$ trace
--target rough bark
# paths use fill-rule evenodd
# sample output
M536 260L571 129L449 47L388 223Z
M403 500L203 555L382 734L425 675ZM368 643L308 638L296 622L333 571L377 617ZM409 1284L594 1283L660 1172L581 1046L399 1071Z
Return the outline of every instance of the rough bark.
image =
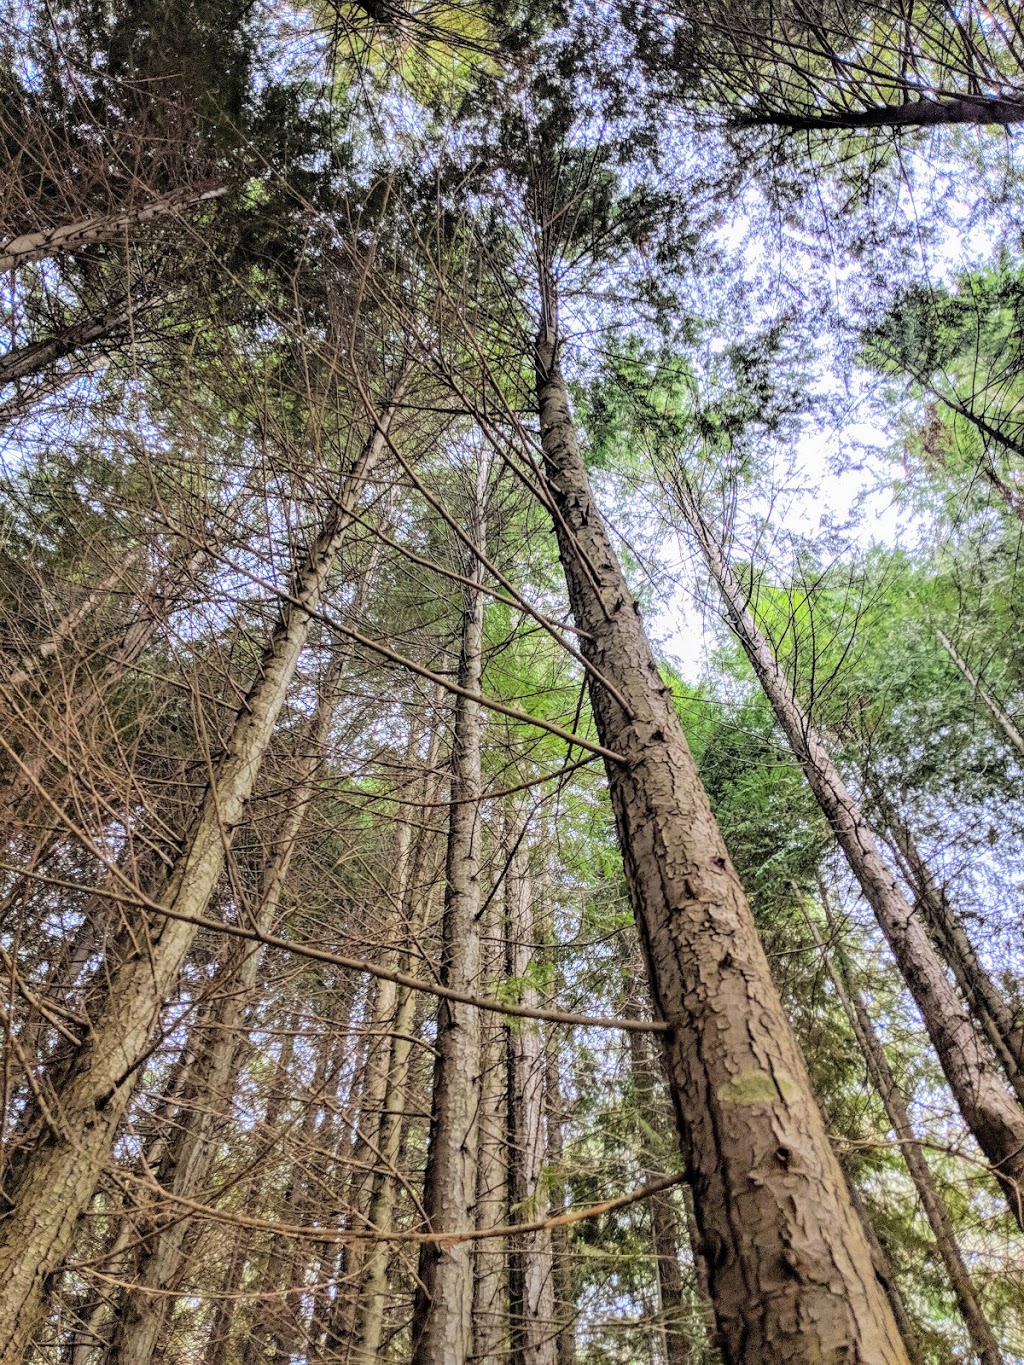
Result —
M546 1149L545 1126L545 1036L540 1023L523 1020L505 1024L507 1055L508 1198L507 1223L542 1218L547 1210L538 1206ZM510 1342L510 1365L558 1365L551 1234L550 1229L511 1239L508 1254ZM533 907L533 887L528 854L524 844L524 814L520 808L509 822L508 841L512 850L506 877L506 914L507 974L512 978L525 981L532 957L528 944L538 939ZM541 1003L538 988L527 984L520 993L520 1002L535 1005Z
M814 794L884 934L919 1011L963 1117L988 1160L1014 1217L1024 1227L1024 1113L1006 1086L937 955L920 916L904 896L881 854L861 809L845 785L823 741L800 706L765 637L759 631L738 583L689 490L683 490L681 502L709 569L720 590L730 620Z
M202 190L188 189L171 192L120 212L90 217L40 230L23 233L7 240L0 248L0 272L9 272L56 254L80 250L95 243L116 240L139 223L172 216L196 205L222 197L227 191L225 187Z
M200 1071L193 1086L193 1111L179 1123L172 1138L170 1160L161 1167L171 1172L169 1187L172 1195L195 1198L204 1190L216 1158L218 1132L231 1102L244 1037L243 1020L254 998L263 948L252 942L230 954L215 987L225 992L214 1017ZM166 1225L149 1236L135 1273L137 1286L125 1295L108 1358L108 1365L148 1365L156 1350L164 1324L175 1303L170 1291L178 1288L185 1261L191 1224L173 1204ZM334 715L338 680L335 670L329 675L309 734L305 738L301 770L276 842L276 850L264 874L253 922L258 933L275 933L286 884L310 806L316 797L318 773Z
M589 486L557 357L551 280L544 280L541 294L549 300L537 347L537 393L547 484L573 614L590 664L612 683L626 707L593 677L587 679L600 742L622 757L606 764L627 881L646 959L655 1012L668 1023L666 1066L715 1304L720 1348L727 1365L761 1365L767 1360L835 1365L906 1363L906 1353L874 1272L866 1239L826 1134L797 1043L783 1009L743 890L722 839L674 708Z
M482 563L473 555L467 574L472 583L464 591L463 638L458 673L459 694L455 708L450 811L440 977L443 985L473 991L482 970L479 919L481 905L480 828L482 714L479 704L468 698L480 694L484 608ZM441 998L438 1007L433 1099L424 1193L424 1208L432 1231L458 1231L473 1228L476 1193L476 1127L482 1030L479 1010ZM464 1365L472 1345L473 1255L467 1242L448 1249L437 1243L422 1244L413 1316L411 1365ZM481 459L471 526L472 543L484 550L487 464Z
M830 917L831 947L826 948L813 921L809 919L813 935L841 1004L862 1052L871 1081L878 1093L912 1179L966 1326L971 1343L981 1365L1001 1365L1002 1357L959 1248L951 1220L921 1146L915 1135L906 1102L890 1066L884 1048L862 999L852 984L849 968L835 938L835 926ZM825 912L829 915L828 905L825 899Z
M69 1248L76 1221L88 1205L106 1161L114 1133L140 1077L164 1001L170 994L196 933L196 925L153 912L136 948L115 967L107 993L54 1104L53 1123L44 1125L7 1185L9 1211L0 1228L0 1360L5 1365L19 1363L43 1311L48 1284ZM384 448L385 431L378 428L367 442L327 524L317 536L285 602L225 754L220 761L184 851L172 871L159 902L170 911L187 916L202 916L224 869L231 838L243 816L305 642L312 611L316 609L341 548L366 477Z
M887 840L904 880L914 893L916 906L922 914L938 951L949 968L961 992L986 1035L1020 1101L1024 1104L1024 1030L979 958L943 887L936 880L901 814L876 785L870 782L872 798L888 831Z

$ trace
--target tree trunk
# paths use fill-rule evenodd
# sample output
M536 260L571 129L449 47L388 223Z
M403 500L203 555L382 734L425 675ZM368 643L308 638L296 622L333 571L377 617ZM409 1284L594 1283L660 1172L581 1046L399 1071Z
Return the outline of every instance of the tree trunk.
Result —
M480 911L481 907L480 829L482 784L481 771L481 707L468 697L480 694L484 605L482 563L473 555L466 575L472 582L464 591L463 637L457 682L464 691L456 700L453 739L453 763L440 976L443 985L466 991L475 990L481 971ZM482 1035L480 1012L474 1008L439 998L432 1112L423 1203L432 1231L471 1230L476 1196L476 1123ZM419 1260L419 1278L413 1312L411 1365L465 1365L471 1347L473 1288L473 1254L468 1242L447 1249L438 1243L423 1243ZM486 533L487 462L481 458L470 526L472 543L484 551Z
M868 783L872 798L888 831L887 840L906 883L911 888L937 949L951 971L960 990L986 1035L1020 1101L1024 1104L1024 1031L1013 1015L1004 997L981 962L943 887L936 882L901 814L869 778Z
M368 1225L383 1234L391 1230L395 1203L404 1124L408 1101L409 1073L417 1002L413 991L399 988L392 1022L387 1076L375 1138L375 1167L371 1177L367 1214ZM369 1245L362 1263L353 1336L353 1365L369 1365L380 1358L389 1293L388 1272L390 1249L384 1238ZM429 842L423 819L405 884L402 908L403 924L413 926L409 936L414 942L431 917L436 882L432 875L424 879ZM425 817L440 788L433 771L437 762L438 738L436 729L430 739L422 797ZM399 970L412 970L411 956L402 952L396 959Z
M19 1363L43 1310L48 1283L68 1251L76 1222L89 1203L109 1153L114 1134L142 1071L159 1016L198 930L194 923L153 913L137 947L113 971L106 1000L99 1009L55 1105L55 1124L45 1127L8 1185L9 1210L0 1232L0 1360L7 1365ZM278 623L186 847L170 875L160 903L173 913L193 917L203 915L225 866L232 833L242 819L307 636L308 627L339 554L366 477L382 451L393 405L364 448L326 527L319 533L280 613Z
M942 632L937 632L940 642L956 668L1014 750L1020 755L1024 755L1024 734L998 701L983 685L966 660Z
M539 1205L546 1152L545 1131L545 1038L540 1022L525 1020L507 1021L504 1027L507 1049L508 1223L543 1218L547 1210ZM511 1238L508 1251L509 1313L511 1336L510 1365L558 1365L551 1234L550 1229ZM525 812L520 808L509 821L510 859L506 876L506 932L508 977L525 982L520 991L520 1003L537 1007L541 997L535 985L525 984L532 957L528 944L537 939L529 856L524 844Z
M94 243L116 240L137 224L159 218L172 216L201 203L222 197L228 191L223 187L203 190L185 189L152 198L141 204L119 212L87 218L32 232L27 232L7 240L0 248L0 272L7 273L61 252L78 251Z
M834 1365L905 1365L906 1355L885 1296L874 1275L868 1245L828 1138L794 1034L783 1010L745 895L728 855L675 710L590 489L556 352L553 282L545 278L540 292L548 302L537 345L537 394L548 490L573 613L589 663L614 686L622 702L591 675L587 681L601 744L622 756L606 763L630 895L644 948L656 1014L668 1023L666 1066L710 1276L722 1352L727 1365L762 1365L766 1360Z
M920 1013L965 1121L989 1161L1015 1218L1024 1227L1024 1113L1005 1085L938 958L919 915L902 894L895 879L879 853L874 836L821 739L802 710L767 641L759 631L741 589L689 490L681 490L681 504L725 603L728 616L830 826L882 929Z
M576 1365L576 1340L575 1329L576 1309L568 1228L562 1224L551 1228L552 1292L554 1316L555 1365ZM549 1202L551 1217L557 1217L566 1212L565 1191L563 1176L563 1128L565 1112L559 1067L560 1061L557 1051L549 1040L544 1057L544 1097L546 1120L546 1135L545 1162L552 1172Z
M1002 1357L959 1249L952 1223L920 1144L915 1137L906 1102L889 1065L884 1049L861 997L853 986L848 965L839 947L827 899L822 899L830 930L830 947L826 948L812 919L808 917L811 930L841 1004L862 1052L872 1082L880 1097L924 1210L966 1326L971 1343L981 1365L1002 1365Z

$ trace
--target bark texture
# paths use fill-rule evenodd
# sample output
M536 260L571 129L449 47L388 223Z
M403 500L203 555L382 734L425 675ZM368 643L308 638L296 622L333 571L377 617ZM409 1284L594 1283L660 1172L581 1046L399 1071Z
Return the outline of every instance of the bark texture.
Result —
M456 701L453 740L453 769L442 936L441 983L471 992L479 980L482 964L479 919L481 904L480 826L482 717L480 704L469 699L481 690L484 609L483 566L475 556L468 567L458 684L462 690ZM482 1035L480 1012L471 1006L440 998L438 1007L432 1112L423 1204L432 1231L461 1231L473 1228L477 1169L477 1123ZM464 1365L471 1349L473 1296L473 1253L467 1242L449 1248L439 1243L423 1243L419 1261L419 1282L414 1303L412 1365ZM485 538L486 463L481 461L471 527L471 541L483 550Z
M142 1072L163 1005L170 994L196 934L196 925L154 912L139 932L137 947L116 966L105 996L33 1146L26 1148L18 1169L10 1173L5 1193L10 1208L0 1227L0 1363L19 1365L44 1309L48 1283L67 1253L76 1221L90 1201L106 1161L116 1129ZM170 911L187 916L202 916L224 869L232 835L243 817L305 642L311 615L317 607L346 536L365 478L381 455L388 416L365 445L328 522L316 538L286 600L225 752L219 763L185 849L171 873L159 902Z
M592 678L589 692L601 742L623 757L606 765L632 904L645 952L655 1012L669 1023L666 1065L717 1316L719 1346L727 1365L760 1365L769 1360L819 1365L906 1365L906 1353L874 1271L866 1239L825 1131L800 1051L781 1004L746 898L721 837L676 713L590 490L557 357L552 309L538 339L538 402L547 480L570 601L590 663L614 685L629 710Z
M710 571L721 592L729 618L815 796L885 936L923 1020L962 1115L984 1153L1018 1223L1024 1226L1024 1113L1005 1084L936 953L921 918L904 896L879 851L874 836L857 802L849 792L824 743L799 704L767 641L758 629L739 584L692 496L683 490L683 507Z
M890 1066L884 1049L861 997L852 984L847 964L837 947L834 932L831 951L826 950L815 925L810 921L815 940L825 959L830 978L862 1052L872 1082L879 1095L919 1197L963 1318L974 1351L982 1365L1002 1365L1002 1357L959 1248L951 1220L921 1146L915 1136L906 1102Z

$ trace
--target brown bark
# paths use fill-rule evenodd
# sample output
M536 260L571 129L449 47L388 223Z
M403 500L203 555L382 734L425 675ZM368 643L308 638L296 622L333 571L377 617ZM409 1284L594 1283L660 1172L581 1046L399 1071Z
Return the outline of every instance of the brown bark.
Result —
M914 1133L907 1105L866 1007L852 983L848 965L836 939L834 923L825 898L823 902L831 933L831 945L826 948L812 919L808 921L838 997L862 1052L872 1082L879 1095L919 1197L964 1320L973 1349L982 1365L1002 1365L1002 1357L959 1248L951 1220L921 1146Z
M551 1230L552 1290L556 1365L576 1365L575 1321L576 1311L568 1228L563 1224L556 1224ZM562 1177L563 1159L563 1128L565 1112L557 1052L549 1040L544 1057L544 1098L546 1121L545 1162L551 1170L549 1206L550 1217L557 1218L566 1212L564 1181Z
M805 115L792 114L781 111L741 115L736 121L740 127L773 126L795 131L872 129L877 128L928 128L954 125L1009 126L1024 121L1024 98L958 95L942 99L928 98L913 99L897 104L845 110L840 112Z
M506 1024L508 1161L508 1223L542 1218L547 1210L538 1206L546 1153L545 1130L545 1040L541 1025L525 1021ZM510 1341L510 1365L558 1365L551 1229L510 1239L508 1258ZM528 853L524 845L524 813L520 808L509 821L507 841L512 849L506 876L506 915L507 975L523 981L530 966L532 954L527 944L536 940L540 928L534 916L533 889ZM535 986L526 986L519 996L523 1003L539 1003L540 995Z
M800 706L766 639L759 631L739 585L689 490L681 489L681 504L720 591L730 620L814 794L886 938L922 1018L963 1117L986 1157L1017 1221L1024 1227L1024 1113L1003 1081L973 1023L948 979L921 919L904 896L880 854L872 832L816 730Z
M51 336L28 342L11 350L0 358L0 386L42 374L57 362L91 344L114 336L147 311L166 301L163 295L147 295L143 293L127 301L120 301L102 312L70 324Z
M482 715L480 705L469 697L480 693L484 607L482 563L473 556L467 571L473 585L465 587L463 634L454 722L451 795L440 974L442 984L472 990L481 973L481 944L478 918L481 907L480 827ZM480 1011L451 1000L439 999L432 1111L423 1203L431 1231L462 1231L473 1227L476 1192L476 1127L482 1032ZM412 1365L464 1365L472 1345L473 1251L465 1242L449 1249L429 1242L421 1248L413 1321ZM471 525L472 543L484 550L487 464L480 460Z
M0 1363L18 1365L41 1316L49 1283L69 1248L76 1221L88 1205L106 1161L115 1132L141 1074L160 1015L198 930L195 924L153 913L138 935L138 946L113 970L108 990L58 1096L52 1096L53 1123L44 1125L6 1187L10 1208L0 1232ZM224 869L231 838L245 811L305 642L312 612L316 610L342 546L365 479L383 449L386 433L380 428L368 440L326 526L317 537L284 605L224 757L220 761L185 849L168 878L160 903L189 917L202 916Z
M887 840L905 881L914 893L916 906L922 914L938 951L949 968L962 994L982 1028L1020 1101L1024 1104L1024 1031L978 956L944 889L934 878L917 845L906 822L881 790L868 779L872 798L888 830Z
M589 486L557 357L552 279L545 278L540 292L549 301L537 345L537 394L547 483L573 614L591 664L611 681L628 710L592 677L587 681L600 741L625 759L606 763L630 895L645 952L655 1012L668 1023L666 1066L716 1308L720 1348L728 1365L762 1365L766 1360L837 1365L906 1363L906 1353L875 1275L866 1239L826 1134L800 1052L778 996L745 894L726 850L675 711Z

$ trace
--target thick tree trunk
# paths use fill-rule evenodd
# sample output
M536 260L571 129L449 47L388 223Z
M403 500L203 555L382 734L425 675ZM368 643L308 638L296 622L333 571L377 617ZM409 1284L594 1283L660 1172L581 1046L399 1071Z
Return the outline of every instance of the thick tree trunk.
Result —
M524 1020L505 1023L507 1054L508 1202L507 1222L537 1220L548 1211L539 1205L546 1152L545 1117L545 1037L540 1023ZM511 1335L510 1365L558 1365L551 1234L550 1228L511 1239L508 1252L509 1312ZM529 944L538 940L528 851L524 844L524 812L520 808L509 822L508 841L511 852L506 878L506 917L507 975L524 982L533 956ZM520 991L520 1002L533 1006L541 1004L537 987L528 984Z
M478 586L466 586L464 594L463 639L457 681L463 692L456 701L453 741L453 766L440 977L442 984L466 991L476 990L481 970L480 912L481 906L481 707L468 697L479 694L481 684L484 595ZM432 1111L423 1204L432 1231L459 1231L473 1228L476 1193L476 1128L482 1033L478 1009L439 999ZM422 1244L413 1317L412 1365L464 1365L472 1345L473 1255L468 1242L447 1249L436 1242ZM484 550L487 465L481 458L471 525L471 543ZM483 584L483 565L473 556L467 574L473 585Z
M981 1365L1002 1365L1002 1357L959 1249L951 1219L912 1126L906 1102L891 1069L883 1046L861 997L852 984L850 972L835 935L835 927L824 899L825 914L829 916L830 946L824 945L813 921L809 918L811 930L841 1004L862 1052L872 1082L880 1097L924 1210L968 1332L971 1343Z
M109 1153L112 1138L141 1074L163 1004L170 994L197 931L194 923L153 913L137 947L113 972L107 994L54 1105L53 1122L45 1127L6 1187L10 1208L0 1230L0 1363L14 1365L21 1359L43 1310L47 1285L69 1248L76 1221L89 1203ZM386 433L378 428L366 444L329 521L317 537L285 603L225 755L220 762L185 851L171 873L160 903L177 915L203 916L225 865L232 834L242 818L306 639L311 613L316 610L343 543L365 479L383 449Z
M732 865L675 711L589 486L556 353L555 314L550 305L538 339L538 403L547 481L572 610L590 663L609 680L626 705L592 677L587 680L600 741L622 757L606 764L632 904L645 952L656 1014L667 1022L667 1072L710 1275L722 1353L727 1365L815 1361L817 1365L906 1365L906 1353L873 1269L866 1239L830 1145L800 1052L779 998L743 889Z
M878 850L874 836L821 739L802 710L771 649L757 627L739 585L689 490L683 490L680 502L720 591L730 620L816 798L890 946L922 1018L965 1121L991 1165L1015 1218L1024 1227L1024 1113L1005 1085L973 1023L948 979L919 915L903 895Z

